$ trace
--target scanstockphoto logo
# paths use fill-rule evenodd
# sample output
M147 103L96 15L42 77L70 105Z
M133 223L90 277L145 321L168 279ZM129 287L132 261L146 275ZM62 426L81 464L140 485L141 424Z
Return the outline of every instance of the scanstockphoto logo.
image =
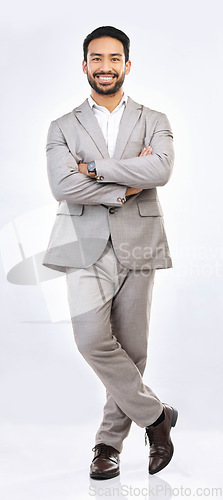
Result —
M42 262L47 248L49 239L55 219L55 214L58 206L56 202L21 215L0 229L0 247L1 259L6 279L13 285L20 286L38 286L44 299L51 323L70 322L70 313L67 298L66 274L43 266ZM207 278L222 275L223 263L223 246L218 248L196 247L191 247L177 249L173 258L176 276L188 276ZM121 256L127 267L129 263L134 261L133 270L137 271L139 261L143 258L148 260L145 266L139 266L142 272L146 274L150 271L149 262L152 257L164 259L163 248L157 248L156 253L148 246L142 249L139 244L130 249L128 244L122 243L119 249ZM79 242L73 227L72 242ZM94 242L97 248L97 237ZM98 246L102 245L99 239Z
M100 498L142 498L149 499L154 498L162 500L169 500L172 498L217 498L223 498L223 488L217 487L201 487L193 488L181 485L178 487L172 487L166 483L167 484L157 484L156 486L136 487L132 485L127 485L123 484L118 487L89 486L89 497Z

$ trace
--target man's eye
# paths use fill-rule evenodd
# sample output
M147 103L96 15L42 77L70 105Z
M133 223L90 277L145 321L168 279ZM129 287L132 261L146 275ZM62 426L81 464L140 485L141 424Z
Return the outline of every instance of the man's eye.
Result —
M95 62L100 61L100 58L99 57L95 57L94 59L93 57L93 61L97 61Z
M112 58L112 61L119 61L119 59L117 58Z

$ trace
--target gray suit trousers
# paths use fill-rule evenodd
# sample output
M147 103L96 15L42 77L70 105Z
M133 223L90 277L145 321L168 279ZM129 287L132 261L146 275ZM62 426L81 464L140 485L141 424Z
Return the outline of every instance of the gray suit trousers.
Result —
M123 441L129 432L132 420L141 427L145 427L153 423L159 416L163 409L161 402L149 387L144 384L142 377L146 364L150 310L155 270L130 270L123 267L116 258L112 244L109 240L105 250L95 264L85 269L66 268L66 274L69 306L75 340L79 351L98 376L106 388L107 401L104 407L103 419L96 435L96 440L95 444L102 443L113 446L117 451L122 451Z

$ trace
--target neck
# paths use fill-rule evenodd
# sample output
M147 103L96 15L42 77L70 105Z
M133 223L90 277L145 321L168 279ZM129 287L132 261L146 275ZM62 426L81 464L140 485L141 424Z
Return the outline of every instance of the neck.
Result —
M123 90L121 87L115 94L107 95L98 94L94 89L92 89L91 94L91 96L96 103L97 104L106 108L111 112L117 107L121 100L123 96Z

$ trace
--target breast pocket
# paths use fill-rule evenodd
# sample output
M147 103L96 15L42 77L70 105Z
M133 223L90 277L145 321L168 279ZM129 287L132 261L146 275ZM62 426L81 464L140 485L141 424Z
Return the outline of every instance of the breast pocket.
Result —
M142 217L160 217L163 215L162 210L160 204L156 201L140 201L137 203L138 207L139 215Z
M164 232L163 219L162 214L162 210L159 202L155 201L141 201L137 202L139 215L141 218L141 224L145 239L149 242L151 253L152 258L163 258L165 253Z
M61 215L80 216L83 214L84 206L83 204L73 204L65 202L61 202L57 209L56 215Z

